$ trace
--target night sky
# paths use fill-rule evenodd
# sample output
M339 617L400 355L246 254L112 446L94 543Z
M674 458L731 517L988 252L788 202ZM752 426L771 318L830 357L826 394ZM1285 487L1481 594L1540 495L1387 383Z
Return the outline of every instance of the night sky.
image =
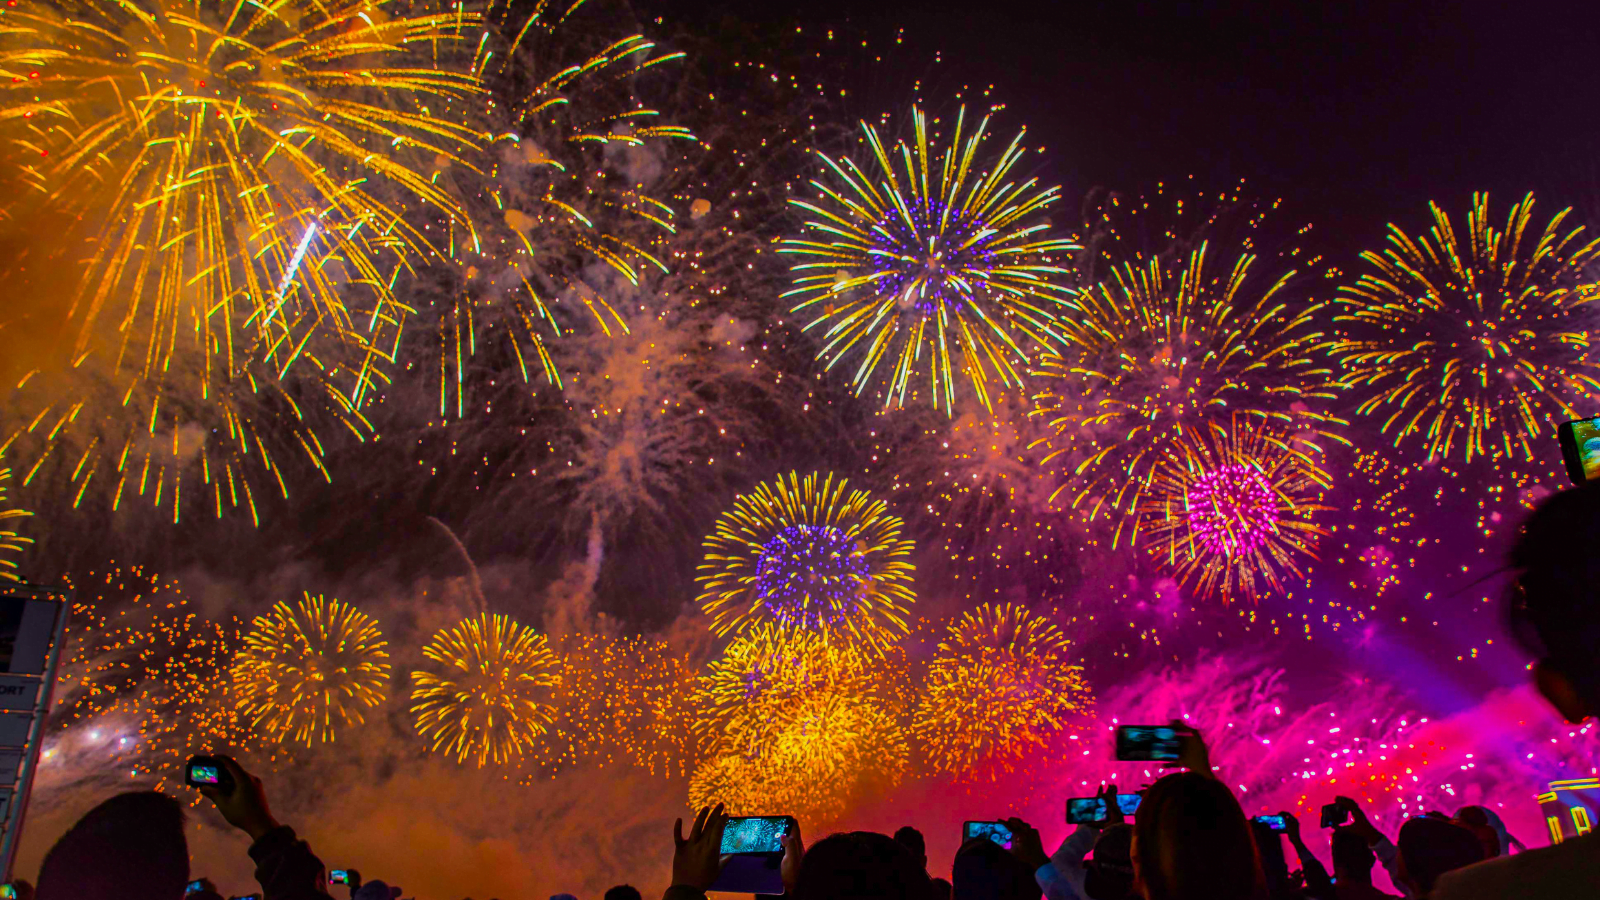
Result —
M1050 150L1048 175L1060 179L1073 201L1095 186L1135 193L1194 174L1197 187L1226 188L1242 177L1261 194L1286 199L1295 218L1312 221L1334 250L1353 251L1380 242L1386 221L1422 227L1429 198L1458 213L1476 188L1494 192L1497 211L1531 188L1547 199L1546 212L1571 204L1590 221L1600 220L1600 69L1600 11L1588 3L1066 2L1035 4L916 2L901 0L791 4L654 3L643 7L691 30L725 16L765 25L800 24L813 31L829 26L885 46L898 28L905 28L904 65L878 74L878 84L849 86L872 94L877 111L899 112L909 102L911 80L924 78L924 96L938 100L939 88L992 85L1012 116L998 133L1022 123ZM743 58L760 59L760 47L749 47Z

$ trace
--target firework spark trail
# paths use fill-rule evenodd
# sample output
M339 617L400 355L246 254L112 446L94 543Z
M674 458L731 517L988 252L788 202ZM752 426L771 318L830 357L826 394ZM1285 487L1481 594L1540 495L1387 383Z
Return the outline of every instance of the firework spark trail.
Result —
M411 709L418 733L428 740L431 749L465 763L469 758L480 768L491 762L498 765L514 762L528 753L546 736L554 719L550 696L559 683L559 664L544 636L504 616L483 614L435 634L423 650L423 655L440 667L440 671L414 671Z
M47 462L69 474L80 498L99 474L115 507L127 493L172 503L174 520L185 500L257 513L255 497L270 485L286 496L284 460L269 450L279 436L323 475L324 441L306 419L308 408L325 411L359 436L370 430L359 411L382 374L407 311L392 295L393 280L414 262L440 256L426 231L405 218L416 207L470 229L467 215L417 164L419 158L469 163L480 136L446 110L481 91L476 76L440 67L426 55L456 41L477 16L459 10L394 16L366 0L308 7L294 1L265 6L230 0L89 0L68 16L34 3L5 10L11 31L0 62L0 138L34 151L24 170L45 213L58 210L80 223L88 250L55 317L67 338L55 362L21 376L17 423L4 445L28 452L26 482ZM317 390L303 396L289 383L302 369ZM182 450L186 427L208 436L198 449ZM321 235L326 249L313 260L306 252L310 235Z
M889 514L887 504L862 490L849 490L847 480L830 475L793 473L739 497L705 540L699 606L713 618L713 630L719 635L740 632L759 621L773 621L786 628L816 631L867 647L881 646L906 630L906 616L916 596L911 585L911 541L901 539L903 520Z
M389 654L375 621L347 604L306 593L296 607L280 601L267 616L256 617L231 671L240 710L268 737L311 745L313 741L332 742L340 730L364 724L364 711L378 708L386 699L390 676Z
M1464 232L1459 234L1444 208L1430 202L1433 225L1426 234L1411 235L1390 223L1387 248L1361 254L1368 267L1353 284L1344 286L1336 305L1342 333L1326 346L1345 373L1342 381L1360 397L1359 415L1382 417L1382 431L1393 434L1395 444L1418 441L1429 457L1504 457L1526 462L1535 459L1534 441L1544 441L1557 422L1587 413L1572 404L1600 390L1600 364L1591 359L1591 335L1597 321L1592 304L1600 295L1600 277L1590 271L1600 257L1600 238L1587 239L1582 225L1564 226L1570 208L1557 213L1541 229L1533 220L1534 195L1529 194L1509 209L1503 228L1492 223L1487 193L1474 193Z
M33 516L32 512L16 508L10 505L7 495L11 473L10 468L0 468L0 524L4 525L0 533L0 581L18 581L17 561L4 554L17 554L23 552L26 546L33 543L33 539L20 534L14 528L18 521Z
M1224 193L1211 206L1174 201L1170 216L1160 197L1132 205L1112 199L1100 209L1098 257L1108 264L1108 276L1074 294L1074 315L1061 319L1062 346L1039 362L1036 412L1056 430L1045 462L1061 472L1056 497L1093 519L1108 518L1115 526L1113 548L1132 538L1133 515L1168 439L1180 439L1185 429L1244 415L1255 422L1301 432L1301 439L1318 444L1345 440L1338 432L1344 424L1325 409L1335 396L1335 375L1315 351L1323 338L1316 322L1325 305L1301 295L1296 275L1317 265L1319 258L1303 258L1298 246L1269 257L1257 233L1268 213ZM1141 246L1138 235L1164 226L1153 251ZM1246 235L1234 240L1231 228L1242 227ZM1140 225L1155 216L1157 225Z
M1254 600L1263 587L1279 594L1286 590L1285 577L1304 578L1301 557L1316 558L1316 541L1329 532L1311 520L1315 513L1328 509L1322 500L1332 481L1313 452L1300 448L1293 439L1237 414L1226 427L1216 424L1186 430L1177 442L1170 444L1154 468L1135 513L1148 553L1182 583L1204 597L1219 594L1226 601L1239 597Z
M1059 187L1037 189L1038 180L1012 181L1011 169L1023 158L1022 131L995 160L980 155L990 122L986 115L968 137L963 107L941 156L932 146L926 113L913 109L914 140L888 150L875 127L860 123L876 167L870 175L850 159L822 158L832 178L810 182L820 195L818 201L790 200L807 214L806 237L786 239L780 251L800 257L793 268L795 287L781 296L798 300L792 311L812 314L806 330L825 326L822 352L830 369L849 355L861 358L850 380L859 395L874 383L877 367L885 361L893 368L884 387L885 405L903 405L923 352L928 354L929 402L953 412L958 374L969 380L980 404L992 406L995 378L1003 388L1021 387L1025 365L1040 346L1057 339L1055 318L1067 303L1068 289L1057 281L1068 273L1056 258L1079 248L1068 240L1048 238L1043 212L1059 199ZM903 168L898 171L891 157L897 151Z
M1069 730L1092 709L1092 697L1064 634L1051 622L1017 604L985 604L950 623L929 669L913 728L923 744L930 763L936 770L964 778L993 777L1043 749L1055 735Z

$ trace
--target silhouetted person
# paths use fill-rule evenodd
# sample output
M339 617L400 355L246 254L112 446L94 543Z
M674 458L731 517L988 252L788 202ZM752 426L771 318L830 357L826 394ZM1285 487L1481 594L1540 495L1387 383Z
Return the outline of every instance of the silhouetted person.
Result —
M923 834L914 827L908 825L900 828L893 835L893 839L905 846L920 863L925 872L927 868L926 846Z
M952 900L1036 900L1042 893L1034 878L1035 862L1043 864L1043 850L1031 849L1027 860L984 837L967 840L957 852L952 869ZM1018 836L1013 827L1014 847ZM1032 843L1038 844L1036 835Z
M1391 900L1395 896L1378 890L1372 883L1372 870L1377 858L1363 837L1344 828L1339 828L1333 832L1330 840L1334 879L1333 894L1339 900Z
M55 843L42 862L36 894L37 900L182 900L189 881L189 857L184 831L185 818L182 806L175 798L152 791L120 793L90 810Z
M1202 748L1199 761L1189 764L1192 771L1164 776L1147 790L1134 822L1132 858L1137 888L1147 900L1261 900L1266 897L1266 884L1248 822L1234 795L1212 775Z
M643 900L640 891L636 888L627 884L623 884L611 888L604 893L603 900Z
M804 851L796 875L794 890L797 900L927 900L931 887L926 871L909 849L887 835L859 831L831 835Z

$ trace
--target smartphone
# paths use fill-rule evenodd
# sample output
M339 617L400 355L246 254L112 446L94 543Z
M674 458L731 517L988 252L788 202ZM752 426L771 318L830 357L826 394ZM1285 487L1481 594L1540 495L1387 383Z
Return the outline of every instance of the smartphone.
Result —
M348 870L335 869L329 872L329 884L345 885L349 885L349 877Z
M1138 725L1118 726L1116 733L1116 759L1124 761L1174 761L1179 759L1183 732L1170 726Z
M1264 825L1271 831L1275 833L1283 833L1287 831L1287 824L1285 818L1281 815L1260 815L1253 817L1253 821L1260 823Z
M738 816L729 818L724 829L720 852L728 858L716 880L707 890L733 893L764 894L783 894L784 890L780 869L783 852L782 839L799 826L793 816L779 815L775 816Z
M1558 428L1558 439L1569 478L1575 485L1581 485L1590 480L1600 478L1600 416L1564 422Z
M204 881L200 880L193 880L186 885L185 891L185 895L198 892L205 889Z
M1342 826L1348 823L1350 819L1349 810L1335 802L1324 805L1321 809L1320 826L1324 828L1332 828Z
M1067 801L1066 816L1066 824L1093 824L1105 821L1109 818L1104 800L1098 796L1086 798L1072 798ZM1142 799L1142 794L1119 794L1115 795L1119 808L1124 816L1134 815Z
M1011 849L1013 837L1012 833L1004 823L993 821L965 821L963 825L963 842L977 838L986 838L1006 849Z
M16 900L17 895L14 887L11 883L0 884L0 900Z
M196 787L207 786L216 786L225 793L231 793L234 783L232 776L221 760L215 757L205 756L195 756L190 758L185 768L185 782L190 786Z
M762 854L783 852L782 839L789 834L797 821L791 816L749 816L745 817L729 817L723 833L720 853L725 854Z

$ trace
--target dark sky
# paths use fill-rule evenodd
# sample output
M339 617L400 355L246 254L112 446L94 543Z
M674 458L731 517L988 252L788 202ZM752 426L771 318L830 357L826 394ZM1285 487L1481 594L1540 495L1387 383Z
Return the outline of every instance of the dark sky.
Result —
M1137 193L1156 181L1193 175L1217 188L1245 177L1264 194L1286 198L1297 218L1309 218L1337 248L1376 244L1389 219L1421 227L1428 198L1463 211L1472 190L1487 188L1506 201L1532 188L1547 198L1546 212L1571 204L1593 213L1600 173L1600 5L1592 3L1281 0L1274 2L917 2L913 0L737 4L678 0L644 4L687 26L707 16L729 15L766 24L834 25L879 39L904 27L906 58L943 62L905 69L951 86L995 84L997 97L1049 147L1053 171L1073 199L1095 185Z

